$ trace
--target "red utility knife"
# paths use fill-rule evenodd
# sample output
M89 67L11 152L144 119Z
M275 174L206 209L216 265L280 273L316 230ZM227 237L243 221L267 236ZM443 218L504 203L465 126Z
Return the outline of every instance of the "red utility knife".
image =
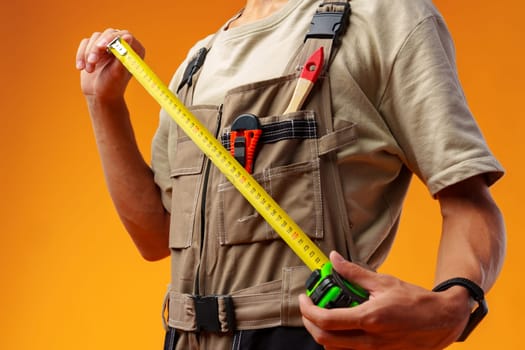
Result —
M321 47L311 55L306 62L301 72L300 78L298 79L291 101L283 114L294 112L300 109L302 105L308 96L321 71L324 59L323 47Z

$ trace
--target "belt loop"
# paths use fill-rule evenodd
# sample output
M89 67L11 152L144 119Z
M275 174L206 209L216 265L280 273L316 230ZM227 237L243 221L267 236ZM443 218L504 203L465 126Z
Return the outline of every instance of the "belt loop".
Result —
M228 295L227 296L223 296L221 299L224 305L224 310L220 310L225 314L226 318L226 322L222 328L221 326L221 330L226 333L234 331L236 327L235 312L235 310L232 297Z
M208 332L227 333L235 331L235 312L233 302L231 296L204 296L194 295L192 298L194 303L196 330L197 332L204 331Z

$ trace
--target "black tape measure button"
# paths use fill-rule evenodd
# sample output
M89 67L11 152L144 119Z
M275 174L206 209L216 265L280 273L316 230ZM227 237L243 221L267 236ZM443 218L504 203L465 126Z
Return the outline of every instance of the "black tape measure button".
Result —
M321 273L319 269L315 269L310 275L305 284L306 289L309 290L313 289L321 277Z
M332 288L336 286L330 278L326 278L321 281L317 287L310 296L314 304L319 304L324 297Z

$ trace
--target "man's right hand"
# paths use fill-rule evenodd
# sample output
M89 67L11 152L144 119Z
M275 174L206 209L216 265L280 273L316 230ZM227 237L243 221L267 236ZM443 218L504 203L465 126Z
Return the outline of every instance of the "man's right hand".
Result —
M93 99L101 101L111 101L117 99L122 99L126 88L131 76L129 72L123 66L111 53L107 51L107 46L115 37L120 37L131 45L132 48L143 58L145 54L145 50L138 40L131 35L128 31L109 28L102 32L94 32L91 37L82 39L77 50L76 61L76 68L81 71L81 90L87 99Z
M158 260L170 255L169 242L169 231L170 215L164 208L158 188L154 180L154 175L150 167L144 159L136 143L129 112L124 99L124 94L131 75L121 63L106 48L117 36L126 41L142 58L145 51L141 44L126 30L107 29L102 32L96 32L81 41L78 48L76 58L76 67L80 72L82 92L85 96L109 192L117 210L120 218L141 254L148 261Z

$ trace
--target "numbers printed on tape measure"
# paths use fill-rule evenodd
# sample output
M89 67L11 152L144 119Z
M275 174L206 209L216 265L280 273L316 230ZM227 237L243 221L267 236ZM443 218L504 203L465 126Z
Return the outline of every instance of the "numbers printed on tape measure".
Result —
M178 99L125 41L118 37L108 45L108 49L128 70L136 79L186 133L192 140L210 159L226 177L263 217L305 264L312 270L321 268L329 260L326 256L247 171L240 165L226 149Z

